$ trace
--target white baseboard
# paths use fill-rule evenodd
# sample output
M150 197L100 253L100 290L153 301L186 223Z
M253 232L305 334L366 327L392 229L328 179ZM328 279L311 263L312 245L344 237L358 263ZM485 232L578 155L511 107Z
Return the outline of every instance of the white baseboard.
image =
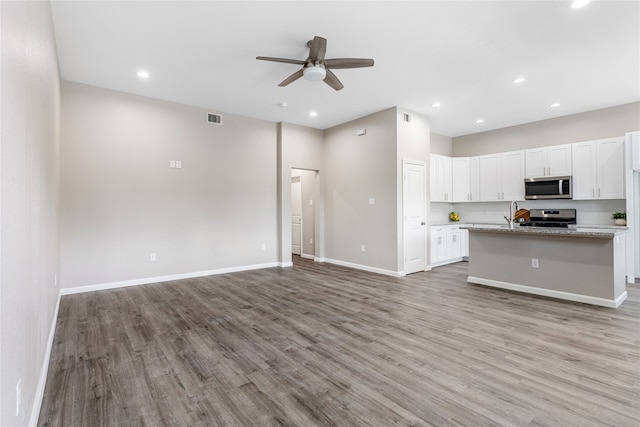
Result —
M275 263L270 263L250 265L195 272L175 274L171 275L146 278L106 283L90 285L68 288L64 288L60 290L61 295L69 295L79 293L89 292L112 289L169 281L221 274L276 267L284 267L291 266L293 263Z
M315 256L314 255L306 254L303 253L300 255L301 257L302 258L314 260L315 258Z
M618 308L627 297L626 291L615 299L609 299L584 295L534 287L507 282L504 282L476 277L469 276L467 282L503 289L511 290L526 293L572 301L612 308Z
M347 262L331 259L324 259L324 262L360 270L362 270L379 274L396 277L401 277L401 272L399 272L363 265Z
M278 264L278 266L283 267L291 267L293 266L293 262L282 262Z
M313 258L314 262L326 262L326 259L322 257L315 257Z
M58 315L61 298L61 293L58 293L56 304L54 311L46 348L35 392L29 424L30 427L36 427L37 425L44 394L48 372L48 370L53 343L55 336Z

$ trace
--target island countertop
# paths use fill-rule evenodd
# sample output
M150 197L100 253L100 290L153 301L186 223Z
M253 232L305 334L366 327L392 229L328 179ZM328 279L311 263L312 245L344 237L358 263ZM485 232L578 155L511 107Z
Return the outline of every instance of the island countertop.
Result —
M529 234L579 237L602 238L606 238L610 239L619 236L625 235L628 231L628 227L622 227L576 226L570 226L567 228L545 227L535 227L515 225L513 228L509 228L507 224L502 225L488 224L465 224L460 226L461 229L467 229L471 231L498 233Z

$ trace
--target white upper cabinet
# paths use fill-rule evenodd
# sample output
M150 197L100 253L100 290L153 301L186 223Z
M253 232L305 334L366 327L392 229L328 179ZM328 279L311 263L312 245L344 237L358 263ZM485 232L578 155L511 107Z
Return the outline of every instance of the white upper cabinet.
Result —
M524 173L525 167L523 150L503 153L494 154L479 157L479 169L480 197L482 201L517 200L524 200Z
M452 202L452 158L445 156L431 154L430 159L430 179L431 201L434 202Z
M572 144L573 160L573 199L577 200L594 199L621 199L625 198L624 189L624 141L622 137L602 140L582 142Z
M514 152L502 153L499 164L500 172L500 189L502 193L502 200L524 200L524 176L525 168L523 151L516 151Z
M453 202L467 202L480 201L479 166L479 157L454 157L452 160L452 198Z
M572 173L572 157L571 144L560 145L533 149L529 149L525 151L525 174L526 178L534 178L550 176L570 176Z
M457 157L452 159L452 202L465 202L470 201L469 180L469 157Z
M479 201L479 157L454 157L450 159L451 161L451 174L452 178L451 187L451 197L440 201L447 201L457 203L462 202ZM439 160L433 160L436 162Z
M633 132L627 135L627 143L631 145L632 161L632 166L633 170L640 171L640 132Z
M479 161L479 157L470 157L469 160L469 201L475 202L476 201L481 201L480 192L480 182Z
M501 196L499 184L498 157L498 153L493 155L487 155L479 157L479 170L480 196L482 201L496 201L501 200Z

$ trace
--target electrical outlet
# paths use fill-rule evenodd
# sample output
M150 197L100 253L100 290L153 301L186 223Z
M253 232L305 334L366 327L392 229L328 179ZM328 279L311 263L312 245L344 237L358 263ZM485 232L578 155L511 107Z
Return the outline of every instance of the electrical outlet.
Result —
M172 168L176 168L176 161L174 160L170 160L170 166L168 167Z
M361 245L361 252L365 252L365 245Z
M537 259L533 259L532 258L531 263L532 268L536 268L535 269L539 268L539 260Z
M57 288L58 286L58 276L56 272L54 275L54 287Z
M262 251L266 251L266 243L262 243L261 247Z
M150 253L150 258L149 256L150 261L155 262L156 260L156 253Z
M176 160L176 167L177 169L181 169L182 167L182 162L178 160Z
M308 243L313 244L313 238L310 238L310 242Z

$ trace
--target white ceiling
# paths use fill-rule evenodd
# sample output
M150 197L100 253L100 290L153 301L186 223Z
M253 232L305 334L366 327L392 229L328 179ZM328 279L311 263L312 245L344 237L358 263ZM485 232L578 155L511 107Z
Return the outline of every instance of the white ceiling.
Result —
M215 112L236 114L276 122L281 121L323 129L396 105L431 116L431 131L451 137L640 101L640 1L593 1L583 9L569 9L569 0L548 1L383 1L299 2L145 1L53 1L52 8L62 79L202 107ZM296 65L257 61L256 56L273 56L305 60L308 53L306 42L317 35L328 39L326 58L353 57L375 58L375 67L334 71L346 88L336 92L324 83L299 80L282 89L276 85L298 69ZM135 75L139 69L147 69L151 76L146 82ZM512 81L521 75L528 80L517 86ZM307 115L312 109L319 113L314 119ZM562 104L555 109L548 106L555 102ZM434 102L441 102L441 108L431 107Z

